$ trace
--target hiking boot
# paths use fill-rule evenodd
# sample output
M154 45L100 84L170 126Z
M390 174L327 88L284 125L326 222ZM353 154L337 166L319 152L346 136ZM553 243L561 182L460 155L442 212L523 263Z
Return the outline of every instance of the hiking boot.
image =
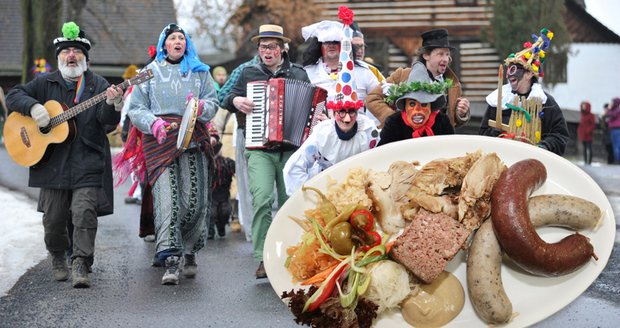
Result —
M162 285L178 285L179 281L179 277L181 262L180 256L168 256L165 260L165 272L162 278Z
M197 272L197 264L195 260L195 254L186 254L184 255L185 261L183 267L183 273L184 277L189 278L193 278L196 276Z
M84 258L78 257L73 260L72 267L72 286L75 288L90 288L90 281L88 277L89 269Z
M69 276L69 269L68 269L66 257L64 252L51 252L52 258L52 272L54 280L59 281L66 281Z
M218 225L217 230L219 237L225 237L226 233L225 226L219 226Z
M267 273L266 273L263 261L261 261L258 268L256 272L256 279L268 278L267 277Z

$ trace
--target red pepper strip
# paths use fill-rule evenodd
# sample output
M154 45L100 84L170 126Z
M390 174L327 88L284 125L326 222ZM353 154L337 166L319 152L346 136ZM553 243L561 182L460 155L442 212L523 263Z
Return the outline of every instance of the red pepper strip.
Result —
M350 221L351 225L362 229L366 231L371 231L374 227L374 220L371 212L365 209L360 209L362 210L357 210L352 213L350 217ZM367 224L363 227L359 227L356 223L354 219L357 216L365 216L367 220Z
M374 231L366 231L367 234L372 237L374 241L372 245L363 245L360 249L365 252L367 252L372 248L381 244L382 238L380 234L378 232Z
M349 266L347 261L342 261L336 268L321 285L317 291L307 300L302 311L303 312L311 312L316 310L332 293L336 282L343 271Z

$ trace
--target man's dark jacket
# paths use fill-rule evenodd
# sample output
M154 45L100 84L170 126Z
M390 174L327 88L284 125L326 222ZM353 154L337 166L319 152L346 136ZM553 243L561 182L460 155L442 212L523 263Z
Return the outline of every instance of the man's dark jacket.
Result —
M73 118L76 124L75 137L63 143L55 145L52 152L44 163L30 167L29 186L34 187L69 190L84 187L109 187L112 183L109 143L106 134L106 126L117 125L120 120L120 112L114 111L114 106L103 101L98 104L82 112ZM43 104L49 100L55 100L66 105L70 108L75 106L74 99L76 92L75 84L68 86L60 72L56 71L36 78L24 85L19 85L10 90L7 96L7 105L10 111L14 111L29 116L31 107L37 103ZM109 83L102 77L95 74L88 70L85 74L85 87L79 102L83 102L103 92L109 87ZM107 195L109 204L113 204L111 194Z
M233 103L233 99L238 96L246 97L247 85L248 82L259 81L266 81L275 78L284 78L304 81L310 83L309 79L306 72L301 65L290 63L287 53L283 53L283 59L284 59L282 64L275 73L270 70L260 61L256 64L244 68L236 83L222 102L221 106L231 112L236 113L237 123L240 128L245 128L245 119L246 115L238 110Z

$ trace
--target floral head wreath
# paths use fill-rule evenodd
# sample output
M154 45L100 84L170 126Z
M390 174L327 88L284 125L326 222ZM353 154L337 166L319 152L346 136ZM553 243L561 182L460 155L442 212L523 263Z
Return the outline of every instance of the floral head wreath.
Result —
M546 51L549 46L552 39L553 39L554 33L546 28L540 29L540 33L539 37L534 34L531 35L533 42L525 42L523 45L524 49L516 53L511 53L505 60L505 65L515 64L519 64L532 73L537 77L544 77L544 73L541 65L544 63L546 55Z
M389 96L387 96L385 102L391 105L394 104L396 100L409 93L421 91L431 94L445 94L448 89L452 87L453 83L452 79L446 79L445 82L435 81L432 82L420 81L405 82L393 85L389 89Z

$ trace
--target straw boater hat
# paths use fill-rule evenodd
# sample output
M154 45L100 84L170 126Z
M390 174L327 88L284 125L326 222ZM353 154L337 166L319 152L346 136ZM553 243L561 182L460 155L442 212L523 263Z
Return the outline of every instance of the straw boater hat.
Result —
M83 52L85 56L87 61L89 60L88 52L91 47L90 40L86 39L84 31L74 22L68 22L63 24L62 28L62 32L63 36L58 38L54 39L53 43L56 49L56 57L60 52L60 51L66 48L71 47L79 48Z
M542 28L539 36L532 34L533 43L531 42L525 42L523 45L524 49L516 53L510 54L505 60L505 65L515 64L519 64L529 71L533 73L536 78L544 77L544 73L541 65L545 60L546 50L549 46L554 34L554 33L546 28Z
M282 41L286 43L292 40L283 35L283 28L278 25L268 24L264 24L259 27L259 34L251 38L251 42L257 42L261 38L274 38L284 40Z

